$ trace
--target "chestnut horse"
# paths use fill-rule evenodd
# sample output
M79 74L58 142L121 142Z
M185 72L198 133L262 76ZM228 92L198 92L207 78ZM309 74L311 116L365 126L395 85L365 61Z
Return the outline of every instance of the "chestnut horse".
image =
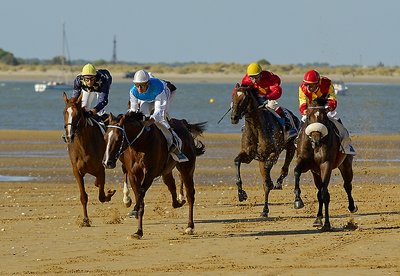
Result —
M241 151L234 160L236 171L236 184L238 188L238 193L239 201L243 201L247 199L247 195L242 186L242 181L240 173L240 167L242 162L249 164L253 160L259 161L259 167L263 181L264 194L265 200L263 210L260 216L268 217L269 210L268 203L268 198L269 194L272 189L282 189L282 184L284 179L288 174L289 165L293 158L296 150L294 142L295 137L289 139L285 142L284 132L281 125L269 109L259 105L257 98L257 90L251 87L237 86L232 96L231 124L237 124L244 115L245 121L245 126L242 134L241 143ZM285 160L275 187L270 174L272 168L277 161L282 150L286 150ZM297 128L299 127L299 119L289 111L293 121Z
M196 161L196 157L202 155L205 151L205 146L199 141L195 139L197 135L201 135L205 129L205 123L190 124L183 120L170 119L170 124L182 141L182 151L190 161L178 163L173 159L169 153L167 145L167 141L161 130L154 124L147 125L144 115L139 112L129 112L124 115L120 114L117 118L111 114L109 116L109 124L105 135L106 147L103 163L107 169L115 168L118 157L122 163L122 168L124 173L127 177L134 193L136 201L134 208L131 214L138 219L138 230L130 237L138 239L142 238L143 234L143 226L142 224L145 206L144 199L147 191L152 184L155 178L161 176L164 182L167 186L172 197L172 204L173 208L178 208L183 206L187 201L179 199L178 200L175 181L172 170L176 167L179 172L181 182L185 187L189 209L189 215L188 224L185 232L188 234L193 234L194 225L193 218L193 210L195 198L194 175Z
M65 140L68 145L67 147L74 175L80 190L80 200L83 207L83 213L84 217L81 226L90 226L90 222L87 210L88 196L85 190L84 180L84 176L88 173L95 177L95 186L99 188L99 202L105 202L110 201L116 190L109 190L106 195L104 190L105 182L105 170L102 161L105 149L105 143L102 131L98 125L84 116L84 109L81 107L82 93L78 99L68 99L67 95L64 91L63 96L65 103L65 107L63 112L64 116Z
M322 227L321 231L328 231L332 228L329 219L329 209L330 195L328 189L329 182L333 169L339 168L341 174L344 181L344 188L348 197L348 208L351 213L355 213L358 209L354 202L352 195L352 185L353 173L352 166L353 156L341 152L340 147L340 139L337 134L338 132L333 122L327 116L328 111L324 104L326 99L320 99L307 108L307 119L302 127L298 137L297 152L297 163L294 170L295 182L295 201L294 206L297 210L305 206L300 196L301 192L300 187L300 178L301 174L310 170L313 176L314 183L318 190L317 195L319 205L317 217L314 223L314 227ZM322 214L323 205L325 208L325 221L323 226L322 224L323 212Z

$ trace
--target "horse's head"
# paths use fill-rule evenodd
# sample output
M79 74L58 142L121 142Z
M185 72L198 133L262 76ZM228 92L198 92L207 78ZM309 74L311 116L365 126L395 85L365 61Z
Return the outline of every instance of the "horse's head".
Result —
M81 106L82 94L76 99L72 98L68 99L67 94L63 91L63 96L65 103L65 107L63 112L64 118L64 122L65 136L67 143L72 143L73 140L76 133L78 133L85 123L84 110Z
M144 121L145 117L142 112L133 112L129 111L123 115L121 114L116 117L110 112L108 119L109 125L107 126L107 130L104 136L106 143L106 148L103 160L103 164L107 169L111 169L115 168L118 159L127 147L133 145L136 140L141 136L145 129Z
M310 105L307 109L307 115L305 133L311 141L314 148L320 146L321 140L323 138L328 134L328 129L327 127L329 118L327 117L328 109L325 105L326 102L322 101L316 101Z
M247 109L251 100L252 87L243 86L239 86L239 84L236 84L236 86L232 94L232 98L231 117L231 123L233 124L237 124L247 111Z
M116 163L118 159L122 153L126 134L124 129L125 115L120 114L116 117L110 112L108 119L108 124L106 133L104 134L104 138L106 142L106 149L104 154L103 163L104 167L108 169L112 169L116 167Z

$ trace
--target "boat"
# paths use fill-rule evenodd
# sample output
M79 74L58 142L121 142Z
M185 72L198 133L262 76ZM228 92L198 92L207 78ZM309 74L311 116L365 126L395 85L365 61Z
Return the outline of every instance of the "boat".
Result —
M68 84L67 79L66 62L66 60L68 65L69 61L69 53L66 35L65 27L65 23L63 24L62 33L62 55L60 58L61 64L61 68L62 76L60 76L60 80L62 77L64 80L49 81L45 82L37 83L34 86L35 93L36 92L41 93L47 90L71 90L72 88L72 84ZM66 50L68 54L67 58L65 54Z
M334 81L332 82L335 92L336 95L342 95L346 94L347 90L348 92L348 87L346 85L343 81Z

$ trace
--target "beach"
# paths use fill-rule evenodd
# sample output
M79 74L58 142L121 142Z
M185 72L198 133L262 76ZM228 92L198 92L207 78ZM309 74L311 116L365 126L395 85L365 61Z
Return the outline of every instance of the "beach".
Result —
M357 153L354 163L353 195L359 210L351 215L347 209L347 198L343 189L339 170L334 170L329 187L331 198L330 209L332 232L323 232L312 226L317 212L316 190L309 172L301 176L301 187L305 208L297 210L293 208L294 194L293 161L290 167L290 175L285 179L283 189L270 192L270 218L260 218L263 205L263 191L257 162L242 165L243 186L249 197L245 202L238 202L233 161L240 148L240 134L206 133L201 139L206 146L206 153L198 158L195 175L196 197L194 214L195 230L193 235L184 234L188 212L187 205L173 210L167 187L158 179L149 190L145 198L144 235L142 240L130 240L130 235L136 231L137 221L127 216L129 210L122 202L122 174L119 162L116 169L107 171L106 189L117 189L116 193L110 202L100 203L97 198L98 192L92 176L86 176L86 188L89 198L88 211L92 227L81 228L82 212L78 188L72 173L65 145L60 138L62 131L0 130L0 176L7 176L0 184L1 275L165 275L226 275L398 275L400 271L400 189L399 134L387 135L359 135L352 137ZM280 159L271 172L275 181L284 160Z

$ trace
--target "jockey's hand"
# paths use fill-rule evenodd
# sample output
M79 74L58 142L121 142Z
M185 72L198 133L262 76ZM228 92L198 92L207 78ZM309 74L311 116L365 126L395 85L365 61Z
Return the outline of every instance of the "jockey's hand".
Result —
M90 110L88 111L84 111L84 117L87 118L92 117L93 116L93 112Z
M149 118L148 120L144 121L144 126L147 127L154 123L155 122L154 118Z

